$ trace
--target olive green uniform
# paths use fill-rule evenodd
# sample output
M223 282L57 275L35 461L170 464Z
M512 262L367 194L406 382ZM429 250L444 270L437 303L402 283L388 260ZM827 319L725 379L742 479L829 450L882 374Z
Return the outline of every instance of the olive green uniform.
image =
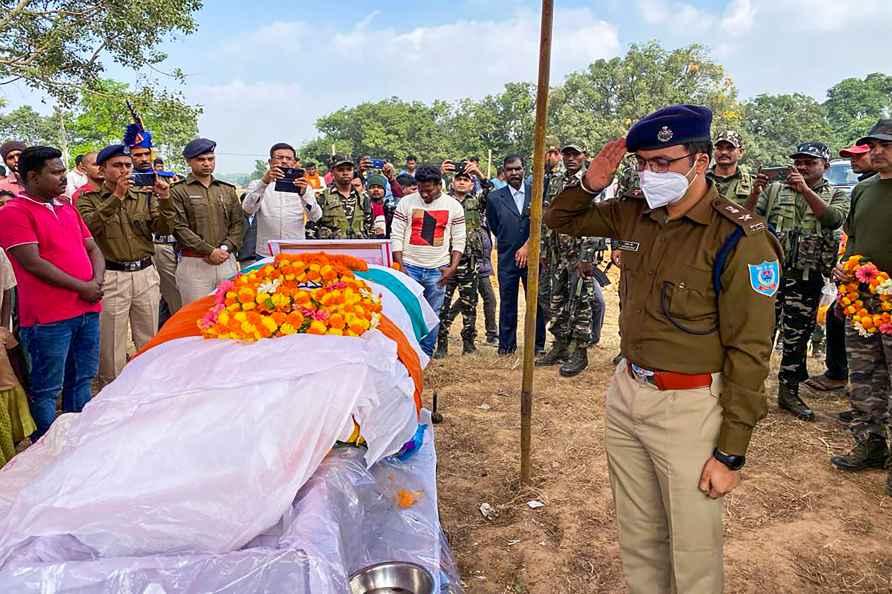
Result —
M97 191L82 193L76 206L106 259L106 268L103 284L104 294L100 319L100 356L98 378L100 386L107 385L119 375L126 363L129 328L137 350L145 345L157 332L160 299L159 274L152 260L155 250L152 234L169 234L173 231L174 209L170 199L161 199L154 195L152 189L130 189L122 200L114 196L112 187L104 186Z
M370 236L373 224L371 208L369 198L365 193L361 193L351 186L350 194L346 197L340 193L334 185L317 194L317 200L323 211L322 217L315 224L315 239L362 239Z
M707 174L707 178L712 181L720 196L741 206L745 204L749 197L753 189L753 177L746 167L738 165L734 174L730 176L724 177L717 175L714 166Z
M764 383L769 370L777 277L781 250L761 219L719 196L714 187L686 215L671 221L665 208L650 211L645 200L613 200L592 204L592 195L577 186L565 190L552 202L544 217L550 228L573 236L602 236L614 239L622 252L621 327L623 360L617 367L607 395L606 436L609 469L616 507L624 569L632 592L654 592L671 583L678 592L720 592L722 588L722 501L706 497L698 488L701 470L716 447L728 454L744 455L754 426L767 412ZM662 390L653 384L654 371L705 375L708 386L690 389ZM720 294L713 287L713 271L721 247L738 228L743 235L720 269ZM765 269L774 272L774 284L763 285L753 273Z
M186 179L171 187L171 197L176 211L174 234L177 240L177 249L182 258L177 268L176 279L182 302L185 305L212 292L221 281L239 272L235 256L242 244L244 215L234 185L212 177L209 185L205 186L191 173ZM218 265L210 264L205 258L218 248L225 249L231 255L226 261Z

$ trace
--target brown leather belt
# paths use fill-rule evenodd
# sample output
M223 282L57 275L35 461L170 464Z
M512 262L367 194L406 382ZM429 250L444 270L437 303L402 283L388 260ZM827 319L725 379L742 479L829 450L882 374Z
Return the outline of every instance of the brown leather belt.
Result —
M203 259L207 258L209 254L201 254L192 250L188 249L181 250L181 255L184 257L199 258Z
M151 257L147 257L140 260L123 262L115 261L106 259L105 264L106 270L124 272L137 272L146 269L153 264Z
M630 375L637 380L653 385L662 391L675 390L686 390L706 387L710 387L712 383L712 374L688 374L666 371L645 369L638 366L627 360L627 368Z

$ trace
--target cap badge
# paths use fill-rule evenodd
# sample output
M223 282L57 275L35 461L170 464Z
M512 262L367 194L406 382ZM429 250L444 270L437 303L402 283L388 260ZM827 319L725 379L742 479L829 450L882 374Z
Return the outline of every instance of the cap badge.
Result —
M657 139L661 142L665 143L670 141L674 135L673 131L667 126L663 126L660 130L657 135Z

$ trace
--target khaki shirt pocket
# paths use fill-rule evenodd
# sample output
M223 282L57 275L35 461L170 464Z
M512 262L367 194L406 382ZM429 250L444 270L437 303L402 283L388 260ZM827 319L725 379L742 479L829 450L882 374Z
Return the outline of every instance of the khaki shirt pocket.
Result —
M189 201L190 209L192 213L192 218L194 222L194 229L200 236L209 227L210 209L205 198L201 197L190 197Z
M712 287L712 271L693 268L689 268L670 280L663 280L660 292L660 303L661 313L677 328L690 334L704 335L716 333L718 327L718 308L716 296Z

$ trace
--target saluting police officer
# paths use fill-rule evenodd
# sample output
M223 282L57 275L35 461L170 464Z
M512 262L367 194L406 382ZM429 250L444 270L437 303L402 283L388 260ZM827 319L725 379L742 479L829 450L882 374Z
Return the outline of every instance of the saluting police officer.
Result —
M129 327L137 350L145 345L157 332L160 300L159 275L153 264L154 249L153 234L168 234L172 231L174 215L169 185L157 177L152 187L136 189L132 177L132 162L128 147L122 143L105 147L97 156L96 163L101 169L105 181L99 189L81 194L76 206L105 257L106 265L103 286L104 294L100 319L100 355L98 380L101 387L115 379L126 363Z
M188 143L182 153L192 171L186 179L172 186L171 193L176 212L174 233L181 258L177 268L176 279L183 306L212 292L221 281L235 275L239 269L235 256L242 244L244 217L235 186L214 177L216 142L200 137Z
M722 592L722 497L736 487L754 425L767 413L764 384L768 371L781 252L762 219L721 197L705 176L711 160L710 110L700 106L676 105L654 112L633 125L626 138L612 141L593 159L580 184L562 191L545 213L546 224L560 232L577 236L604 236L616 239L622 254L622 355L607 393L606 444L626 581L632 593L682 592L689 594ZM627 149L635 153L644 200L611 200L592 204L592 197L609 185Z

